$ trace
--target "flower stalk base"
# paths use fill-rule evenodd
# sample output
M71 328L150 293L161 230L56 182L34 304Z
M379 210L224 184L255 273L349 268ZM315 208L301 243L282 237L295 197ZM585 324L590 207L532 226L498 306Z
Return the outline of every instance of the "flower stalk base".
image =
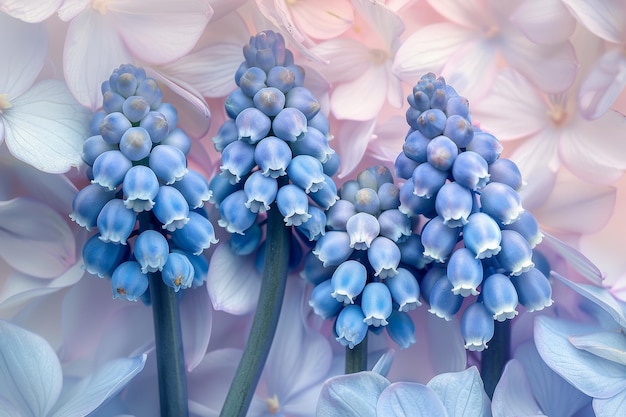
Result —
M345 374L349 374L364 371L368 369L368 352L367 343L368 337L366 335L362 342L358 344L352 349L346 346L345 369Z
M510 319L503 322L495 322L494 336L489 344L489 348L482 352L481 365L481 374L483 381L485 391L490 398L492 398L496 386L502 374L505 365L510 358L510 340L511 336Z

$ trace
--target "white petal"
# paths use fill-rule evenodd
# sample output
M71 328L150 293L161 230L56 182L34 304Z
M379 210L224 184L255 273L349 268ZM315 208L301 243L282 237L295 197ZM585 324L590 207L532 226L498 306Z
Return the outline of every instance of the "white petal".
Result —
M405 27L403 22L399 15L389 8L382 2L375 2L368 0L353 0L352 2L355 9L369 24L376 33L383 39L384 43L390 50L394 49L399 37L404 31Z
M596 35L610 42L619 43L623 43L626 29L624 18L626 14L626 7L622 0L598 0L593 2L589 2L585 0L562 0L580 22Z
M87 415L94 410L109 398L114 396L130 382L144 367L147 357L145 354L140 356L132 358L122 358L111 361L103 365L91 375L78 383L67 395L71 395L70 400L56 408L52 417L57 417Z
M468 40L463 47L454 52L447 61L441 71L448 84L454 87L458 93L472 100L478 99L484 96L491 86L495 78L497 66L497 56L496 51L490 40L478 39L474 41Z
M376 406L376 417L393 417L397 416L418 417L448 417L446 410L436 393L426 385L408 382L398 382L392 384L381 393Z
M207 293L199 289L187 291L180 305L182 321L182 333L184 342L186 367L187 371L192 371L202 360L206 352L211 333L213 318L213 310Z
M453 24L447 23L435 23L418 30L405 40L396 53L393 66L393 72L401 79L413 85L423 74L429 72L439 73L451 55L472 39L472 32Z
M242 352L238 349L226 348L211 351L205 356L203 360L195 370L188 374L188 387L190 406L190 412L193 408L203 412L199 415L206 416L217 417L222 406L225 398L241 357Z
M143 61L155 64L161 64L175 60L188 53L197 42L214 12L207 0L181 0L174 3L168 0L155 0L150 2L150 7L146 7L145 3L141 1L133 1L115 0L110 2L106 6L114 16L113 20L117 28L118 32L134 55Z
M231 15L235 13L231 13L241 6L247 1L245 0L209 0L209 4L210 4L214 12L212 17L211 22L215 21L230 14Z
M483 416L486 412L484 400L485 393L482 381L477 368L473 366L463 371L443 373L432 378L427 384L439 397L447 410L449 416L462 417Z
M6 142L9 149L14 156L40 170L51 173L61 173L66 172L72 167L76 167L82 165L82 145L88 134L88 124L90 113L76 102L63 82L55 80L45 80L35 85L26 93L14 100L13 107L3 113L6 132Z
M439 13L443 16L459 25L469 27L474 27L478 26L485 21L485 6L482 1L478 0L428 0L429 5L435 9Z
M76 262L76 243L73 235L65 219L47 206L29 199L17 198L4 202L0 202L0 253L3 259L14 268L27 274L43 278L52 278L60 275Z
M4 62L0 66L0 94L8 94L8 100L12 102L15 98L25 92L34 82L44 65L48 44L48 38L44 24L28 24L0 12L0 56Z
M243 257L233 254L226 243L217 246L212 256L207 277L207 289L212 302L215 309L238 315L242 315L254 310L257 303L261 280L254 264L253 256Z
M342 83L335 88L331 95L331 110L336 118L360 121L367 121L376 117L380 111L385 102L387 94L387 73L385 67L381 65L371 67L359 77L350 82Z
M406 125L405 118L401 116L393 116L388 120L377 125L374 133L374 137L369 143L367 151L370 155L386 164L391 165L394 163L400 152L404 143L408 128Z
M62 6L59 8L58 13L59 18L63 21L66 22L70 21L89 6L92 0L64 0Z
M579 104L583 116L590 119L595 119L603 115L614 103L626 86L626 57L621 49L613 49L608 51L599 58L581 84L578 96Z
M540 44L547 43L557 43L566 41L573 32L577 22L560 0L524 0L511 17L512 22L531 40Z
M25 2L18 0L0 0L0 10L18 19L31 23L42 22L53 14L59 7L64 0L42 0L35 2Z
M571 246L544 231L543 233L544 237L542 241L542 246L546 247L547 251L555 254L564 259L570 267L587 279L591 282L599 286L602 284L602 274L596 265L583 254Z
M319 401L317 405L317 417L334 417L340 415L346 417L377 417L376 406L377 400L381 394L390 384L387 379L376 373L364 371L354 374L342 375L331 378L327 380L322 388Z
M331 145L338 153L340 157L340 169L338 175L339 178L344 178L357 167L361 161L369 142L372 138L374 127L376 123L376 118L366 121L349 121L351 120L342 121L340 126Z
M316 67L327 79L330 84L335 83L355 80L365 72L369 66L371 58L370 50L364 45L354 40L340 38L320 43L310 50L329 63L322 65L318 64Z
M121 38L117 35L114 25L102 15L92 9L87 10L73 19L69 26L63 51L63 64L65 79L71 92L81 104L95 110L102 107L102 99L101 86L102 82L108 79L112 71L120 65L132 61L130 53Z
M494 391L492 402L492 409L493 417L526 416L537 416L542 415L541 410L532 393L528 379L524 369L524 365L517 359L512 359L506 365L502 375Z
M289 7L293 17L294 22L302 32L313 38L320 39L329 39L337 37L347 30L352 26L354 19L354 11L352 6L349 1L343 0L324 0L306 1L302 1L290 2Z
M39 336L5 321L0 321L0 371L0 391L2 396L17 409L21 411L20 415L31 416L45 416L56 402L61 390L62 382L62 370L57 356L46 340Z

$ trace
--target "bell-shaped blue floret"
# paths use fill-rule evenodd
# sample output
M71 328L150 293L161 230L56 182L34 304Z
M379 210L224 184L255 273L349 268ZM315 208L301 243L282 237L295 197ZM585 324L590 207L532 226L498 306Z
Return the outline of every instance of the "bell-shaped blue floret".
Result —
M472 211L474 199L471 191L455 182L449 182L440 188L435 200L435 209L437 213L443 220L444 224L450 227L456 227L463 226L468 223L468 218Z
M503 150L503 147L496 137L486 132L475 132L471 142L467 145L466 150L474 152L478 154L489 164L495 162L499 157Z
M145 129L148 133L153 143L159 143L166 138L169 134L170 130L167 118L164 114L156 111L151 111L141 120L139 126Z
M331 177L337 174L339 170L340 164L340 159L337 153L333 151L327 158L325 162L323 162L323 166L324 174Z
M427 147L431 140L423 135L420 131L416 130L407 135L404 142L403 147L403 152L406 157L415 162L420 164L427 161Z
M153 171L148 167L141 165L135 165L126 174L124 178L123 185L124 203L126 207L132 209L136 212L148 211L152 209L154 205L154 201L159 191L159 182Z
M126 130L132 127L132 124L124 114L120 112L114 112L106 115L99 127L99 132L105 142L109 144L118 144Z
M319 112L314 116L308 120L308 127L312 127L320 131L323 135L328 136L330 132L330 124L328 118L323 112Z
M415 326L410 316L401 312L396 311L392 311L391 315L388 318L388 323L386 327L387 332L391 338L401 349L405 349L416 343L415 332Z
M168 145L178 149L185 155L188 155L191 149L192 143L190 138L180 127L175 129L169 131L171 132L159 143L162 145Z
M149 166L155 173L159 179L167 185L170 185L179 180L187 173L187 164L185 154L179 149L173 146L161 143L163 144L155 146L150 153L149 160Z
M94 135L85 140L83 144L82 154L82 158L87 165L92 166L98 156L107 151L114 150L117 148L115 144L110 144L104 141L101 135Z
M487 344L494 336L494 321L491 313L486 308L483 303L477 302L468 306L463 313L461 320L461 333L465 341L465 349L472 351L483 351L488 347Z
M107 277L111 277L114 271L128 253L129 246L108 242L103 242L99 237L99 233L89 238L83 247L82 253L84 266L88 273L94 274L101 278Z
M248 108L252 108L254 105L253 101L251 97L243 93L241 89L236 89L231 93L227 96L224 102L224 106L227 114L230 118L234 119L244 110Z
M274 118L272 122L272 130L275 136L288 142L294 142L303 138L305 133L307 132L307 121L306 117L302 112L295 108L290 108L288 107L279 112Z
M452 166L458 154L458 149L456 144L448 137L442 135L434 138L428 143L426 151L427 155L427 162L434 167L440 170L445 171L449 170Z
M418 127L417 120L422 111L416 108L415 97L414 95L407 96L407 100L410 105L410 107L406 110L405 115L405 119L407 123L413 130L417 130ZM420 93L420 99L425 96ZM426 104L427 109L430 104Z
M419 270L424 268L431 260L425 258L423 254L424 250L420 235L412 234L406 239L396 243L401 252L401 263L411 266Z
M417 119L417 128L426 138L433 138L442 134L445 127L447 118L444 112L439 109L429 109L422 112Z
M72 213L68 216L79 225L89 230L96 225L97 218L105 204L116 196L114 191L96 184L89 184L75 195L72 204Z
M268 86L274 87L278 89L284 93L288 92L296 86L296 74L289 68L280 65L269 68L266 82Z
M421 197L414 194L414 184L413 180L410 176L405 183L401 186L399 195L400 203L399 210L406 215L410 217L416 216L422 214L427 214L435 210L435 199L431 198Z
M286 97L286 106L296 108L302 112L309 120L316 116L320 109L320 105L318 101L308 88L296 86L287 92Z
M518 294L519 303L525 307L529 311L539 311L553 304L552 295L552 288L548 279L538 268L532 268L518 276L514 276L510 278Z
M384 282L387 286L391 294L393 302L398 306L398 311L403 312L407 312L416 308L422 304L419 300L420 290L418 282L415 276L408 270L404 268L398 268L398 274L391 277L386 278Z
M468 223L463 228L463 240L466 247L472 251L477 259L482 259L489 258L498 254L501 250L501 245L502 233L496 221L486 214L481 212L472 214L468 219Z
M287 168L287 173L292 183L300 187L307 193L318 191L320 189L325 185L325 179L321 162L317 159L309 155L297 155L292 159Z
M344 304L331 296L332 291L332 285L330 280L326 280L314 286L309 303L315 313L325 319L329 319L337 315Z
M367 284L363 290L361 300L361 308L365 317L364 320L367 325L376 327L385 326L388 324L387 319L391 314L393 309L392 304L392 297L388 287L384 284L380 282L372 282Z
M273 136L268 136L257 143L257 144L254 150L254 160L259 167L264 176L268 176L273 178L277 178L286 174L286 170L292 159L292 151L288 144L283 140Z
M452 167L452 174L455 181L467 188L474 191L480 189L486 185L490 178L488 172L488 164L482 156L475 152L467 151L459 153Z
M145 97L141 96L131 96L126 98L122 105L122 111L129 121L133 123L139 122L142 118L146 116L150 110L150 105Z
M244 192L247 198L245 205L252 213L263 213L270 209L270 206L274 201L276 197L278 189L278 184L276 179L264 175L259 171L255 171L247 178L244 184Z
M183 195L175 187L165 185L159 187L154 206L152 210L155 216L162 224L162 228L171 231L182 228L189 220L189 206Z
M357 213L353 203L349 201L344 199L340 199L331 207L330 207L326 213L327 221L327 226L328 230L341 230L345 231L347 222L351 217Z
M198 172L190 168L181 180L177 181L172 185L181 192L191 209L203 207L205 201L209 201L212 195L212 191L210 190L209 185L205 177Z
M355 193L354 198L354 204L355 208L358 212L362 212L377 216L380 212L381 209L380 202L377 192L371 188L361 188Z
M336 266L347 260L353 252L353 248L350 247L350 238L347 232L341 231L329 231L318 240L312 252L322 262L324 267Z
M443 134L455 143L460 148L465 148L472 140L475 133L470 121L466 117L459 115L452 115L448 114L448 118L444 127ZM458 98L464 100L467 102L467 99L460 97Z
M165 284L173 288L175 292L178 292L181 288L184 289L192 286L194 279L194 268L190 260L183 254L174 252L169 254L161 272L161 278Z
M304 257L304 265L299 275L310 284L317 285L326 280L330 280L335 269L335 267L325 267L318 257L312 251L308 251Z
M245 230L244 234L235 233L230 235L229 244L231 250L234 254L243 256L252 254L259 246L260 243L263 236L263 231L257 222L252 225L252 226Z
M189 222L183 228L175 230L172 234L172 240L175 245L182 249L195 255L200 255L204 249L208 249L213 244L217 243L213 226L207 218L193 211L189 213Z
M209 202L213 204L218 208L222 202L226 197L235 192L243 189L243 182L239 182L235 184L232 184L229 179L224 176L220 175L216 175L212 177L209 183L209 189L211 193L211 197L209 198Z
M436 194L445 183L448 175L447 173L432 166L430 163L426 162L421 164L416 167L412 174L413 188L413 194L419 197L431 198Z
M135 226L136 220L136 213L131 209L126 208L121 199L112 199L104 205L97 219L97 227L99 231L101 241L108 242L120 243L125 245L127 240Z
M469 102L467 98L456 95L448 98L445 111L449 118L454 115L457 115L469 120L470 118ZM465 145L459 147L465 147Z
M258 67L251 67L246 69L239 79L237 83L243 93L247 96L252 98L260 90L268 86L266 84L267 75L265 71Z
M453 286L452 291L454 294L458 294L464 297L478 294L477 287L482 283L483 277L483 268L481 260L475 257L475 254L470 250L466 248L459 248L451 254L447 267L447 276Z
M346 223L346 230L350 236L350 246L358 250L366 250L370 247L371 243L380 233L380 226L377 218L370 214L363 212L359 212L352 216Z
M201 254L199 255L194 255L182 250L178 249L174 249L171 253L177 253L181 254L186 257L191 263L193 267L193 281L191 287L193 288L197 288L203 285L205 281L208 274L209 263L206 257Z
M238 190L229 195L223 200L219 206L220 218L218 221L219 226L224 227L230 233L244 234L247 229L253 225L256 220L257 214L246 207L247 197L243 190Z
M122 108L125 98L121 95L115 92L109 90L103 92L103 110L107 113L122 112Z
M135 261L126 261L118 266L113 273L112 276L111 282L113 294L113 298L119 298L126 299L130 301L137 301L144 293L148 288L148 278L146 274L142 273L140 264Z
M526 210L521 213L516 221L503 227L506 230L513 230L521 234L528 242L531 248L533 248L541 242L543 238L543 235L540 229L537 221L533 214L529 211Z
M301 187L293 184L287 184L287 185L280 187L277 193L276 200L277 206L280 212L284 217L284 221L287 226L298 226L307 221L311 216L308 212L309 203L307 195Z
M217 134L212 139L212 141L216 150L221 153L227 145L233 142L238 140L238 129L236 124L234 120L228 119L222 124L218 130Z
M430 294L432 289L434 285L439 279L444 278L447 280L446 269L446 265L436 264L432 264L426 271L420 281L420 292L424 300L429 304L430 298ZM450 283L450 293L452 286Z
M162 270L168 258L170 248L167 239L160 233L154 230L145 230L138 235L135 241L134 248L134 254L136 261L140 264L142 273L154 272Z
M423 228L421 234L421 238L424 249L423 255L427 258L442 263L447 260L458 241L461 229L450 227L445 224L440 216L436 216L426 223Z
M501 244L502 250L496 256L499 265L511 275L515 276L527 271L534 266L532 259L532 250L527 240L520 234L513 230L503 230Z
M271 126L271 119L259 109L253 107L251 108L246 108L237 115L235 122L238 129L238 136L241 141L251 144L254 144L266 137L270 130Z
M272 87L266 87L268 88L263 88L256 92L253 98L254 106L266 115L270 117L276 116L285 106L285 95L279 89ZM241 113L238 118L242 115Z
M506 225L516 222L522 212L524 212L519 194L512 188L505 184L496 182L491 182L482 188L480 193L481 211L489 215L501 224Z
M121 138L119 146L120 150L126 157L132 161L139 161L147 157L150 153L153 144L149 134L143 127L132 127L125 131Z
M407 179L411 178L412 174L414 170L420 163L410 159L403 153L399 153L394 163L394 170L395 174L398 178Z
M501 322L514 317L519 313L515 310L518 304L518 295L514 286L509 277L503 274L497 273L489 276L484 280L482 288L482 296L483 302L488 312L492 314L494 320Z
M518 192L524 184L521 173L517 165L512 160L504 158L500 158L489 165L490 182L497 182L506 184Z
M411 222L408 216L396 209L389 209L382 212L378 217L378 222L380 225L380 235L387 237L397 243L402 241L412 234L411 226Z
M356 260L347 260L339 265L335 270L331 277L332 291L331 296L336 300L344 304L353 304L356 297L362 293L367 281L367 271L365 266Z
M132 163L123 153L118 150L112 150L110 151L106 151L96 158L93 165L93 178L92 183L98 184L111 190L115 190L122 182L127 171L132 167Z
M134 95L139 83L136 76L133 72L123 72L115 78L114 84L116 91L124 97L128 97ZM110 81L111 84L111 78Z
M386 210L397 209L400 204L399 196L400 190L395 184L391 183L384 183L379 186L377 192L379 199L381 210Z
M309 155L319 160L322 164L326 164L331 156L335 154L335 151L329 146L327 137L318 130L309 126L302 140L297 141L290 144L292 150L295 155Z
M438 278L433 284L428 294L430 298L428 298L430 307L429 312L448 321L459 311L464 298L460 295L452 293L452 285L446 276L444 275Z
M243 177L250 173L255 164L255 146L240 140L238 140L226 146L222 153L222 164L220 167L221 175L228 179L233 184L240 182Z
M362 188L359 183L355 180L347 180L342 186L339 194L342 200L346 200L354 203L356 194Z
M384 279L395 275L398 273L397 268L400 262L401 256L400 250L394 241L388 238L381 236L377 236L372 242L367 252L367 256L371 266L374 270L374 276Z
M311 241L319 240L318 239L325 234L326 228L326 224L327 220L325 212L317 207L310 205L308 209L308 213L312 216L308 220L297 227L297 229L307 237Z
M137 87L135 94L139 95L146 99L150 107L150 109L155 110L159 108L163 104L161 103L162 97L162 92L159 87L157 83L153 78L147 78L142 80Z
M350 305L345 307L340 311L335 324L335 331L337 335L336 340L343 346L347 346L351 349L362 342L366 335L368 330L368 326L364 321L365 317L359 305Z

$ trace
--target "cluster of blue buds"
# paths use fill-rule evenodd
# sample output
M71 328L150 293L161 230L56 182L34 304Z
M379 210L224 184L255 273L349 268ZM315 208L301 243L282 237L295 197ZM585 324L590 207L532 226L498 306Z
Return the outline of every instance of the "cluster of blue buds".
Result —
M178 113L170 103L162 103L162 93L155 80L148 77L143 69L127 64L115 69L109 79L102 84L103 110L95 113L90 126L92 136L83 143L83 157L91 184L80 190L74 198L71 219L89 230L95 226L98 232L86 242L83 251L84 264L87 271L98 276L111 278L114 298L123 298L134 301L142 297L147 301L148 273L160 272L163 282L177 290L202 285L208 270L208 263L201 253L216 241L213 227L204 210L204 202L209 200L211 193L206 179L199 173L187 167L187 156L191 147L191 140L178 126Z
M283 36L271 31L263 31L252 37L243 50L245 59L235 74L237 89L226 98L225 107L229 119L221 126L213 140L215 148L221 155L221 173L213 178L210 184L212 196L210 201L219 208L220 217L217 223L231 233L230 245L234 252L242 255L251 253L258 248L262 238L261 221L274 202L283 217L286 226L293 226L312 241L323 235L326 218L324 212L338 200L336 185L330 177L338 170L338 157L328 144L329 130L328 118L320 111L320 104L309 89L303 87L304 69L294 64L293 54L286 48Z
M410 126L403 148L395 163L396 176L407 180L400 189L400 211L411 217L427 219L421 230L422 254L428 263L421 285L423 298L429 302L431 312L447 320L460 311L464 300L472 296L479 296L462 313L461 326L467 349L482 351L494 334L494 319L501 322L516 316L519 303L531 312L551 305L551 287L545 274L535 267L532 250L543 239L534 215L523 209L518 191L523 184L519 168L510 160L499 157L503 147L495 137L472 126L468 100L460 96L440 78L428 73L417 83L408 99L410 106L406 113L406 120Z
M418 277L425 264L423 256L419 255L420 243L419 236L414 234L410 218L400 211L399 189L395 184L390 170L382 166L375 166L362 171L355 180L346 181L340 190L340 200L327 211L326 233L318 240L314 248L307 256L302 274L305 279L315 285L309 302L315 313L327 319L336 318L335 325L336 340L345 346L352 348L362 342L369 330L377 333L385 329L391 338L404 349L415 342L415 326L407 312L419 306L420 289Z

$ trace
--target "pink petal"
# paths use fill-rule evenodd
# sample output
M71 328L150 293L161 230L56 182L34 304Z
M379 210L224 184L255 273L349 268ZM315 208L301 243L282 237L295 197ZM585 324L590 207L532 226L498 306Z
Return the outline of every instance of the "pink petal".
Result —
M520 29L529 40L540 44L551 44L567 41L574 30L577 22L560 0L525 0L521 4L515 11L511 18L512 23Z
M212 8L214 12L211 21L213 22L224 17L228 15L235 15L234 11L244 4L247 0L209 0L209 3Z
M609 111L600 118L593 121L588 121L579 117L575 119L563 131L559 147L559 156L568 169L585 181L604 184L612 183L620 178L626 168L626 141L622 140L624 131L626 127L626 119L616 111Z
M102 106L101 83L109 78L111 72L121 64L131 62L131 57L123 41L117 34L114 26L110 21L93 9L89 9L72 20L67 33L63 53L63 64L65 79L71 92L81 104L94 110Z
M584 0L562 0L578 20L596 35L610 42L619 43L624 42L624 37L626 29L624 18L626 15L626 7L622 0L600 0L592 2Z
M459 25L471 28L477 27L486 20L488 16L488 12L485 8L484 1L478 0L427 0L430 6L443 16Z
M501 140L512 140L535 134L546 127L548 120L546 113L546 106L539 93L523 76L512 69L505 69L500 72L496 78L489 94L472 107L472 119L479 124L482 129L491 133Z
M354 18L354 11L352 6L349 1L343 0L324 0L308 1L302 1L290 2L289 7L295 24L307 35L313 38L325 40L337 37L347 30L352 26Z
M180 0L174 3L168 0L154 0L150 2L150 7L146 7L145 3L138 1L131 2L123 0L115 0L110 2L106 6L114 15L113 20L120 35L134 55L144 61L155 64L167 63L179 58L191 50L200 37L212 15L213 11L207 0Z
M33 23L42 22L53 14L59 7L64 0L42 0L34 2L26 2L18 0L0 0L0 10L15 18L19 19L26 22Z
M344 178L356 168L361 160L364 154L368 144L372 137L376 119L371 119L367 121L352 121L350 120L342 121L340 127L335 130L335 138L330 144L338 153L340 157L340 169L338 175L339 178Z
M332 93L331 98L331 110L337 119L346 119L358 121L365 121L370 120L376 117L385 102L387 90L387 73L384 66L372 66L364 73L359 77L350 82L344 83L337 86Z
M398 109L402 107L404 103L405 96L404 95L402 81L393 74L392 67L392 62L388 61L385 63L387 76L386 77L388 81L387 94L387 100L394 108Z
M496 73L497 53L490 40L480 39L475 40L468 40L463 47L454 52L442 68L441 73L444 77L449 85L453 86L458 93L472 100L479 99L485 95L493 83Z
M626 57L621 49L611 49L600 57L582 83L580 88L578 97L581 114L585 117L591 119L595 119L603 115L614 103L626 86Z
M396 53L393 66L393 73L404 81L413 84L425 73L430 72L439 73L449 58L460 48L466 45L468 41L472 39L472 32L451 23L435 23L418 30L404 41Z
M326 78L328 82L332 84L341 82L352 81L361 76L367 69L372 57L370 51L366 46L355 40L339 38L320 43L310 50L327 62L326 65L317 64L316 67Z
M182 321L181 324L184 343L186 367L187 371L191 371L198 366L204 357L208 346L212 327L213 310L207 293L199 288L187 291L180 305Z
M92 0L64 0L61 6L58 11L58 16L62 21L67 22L74 18L80 13L86 9L90 4Z
M375 136L368 146L368 153L385 164L391 166L395 161L402 149L408 129L404 117L400 116L395 116L382 123L378 123L375 130Z
M405 27L403 22L399 15L389 8L383 3L366 0L353 0L353 5L358 14L367 21L371 27L382 39L387 48L393 49Z
M46 56L48 44L48 38L44 24L27 24L0 12L0 32L2 36L0 43L0 54L3 58L3 63L0 67L0 94L7 94L7 99L11 101L26 91L34 82L43 67Z

